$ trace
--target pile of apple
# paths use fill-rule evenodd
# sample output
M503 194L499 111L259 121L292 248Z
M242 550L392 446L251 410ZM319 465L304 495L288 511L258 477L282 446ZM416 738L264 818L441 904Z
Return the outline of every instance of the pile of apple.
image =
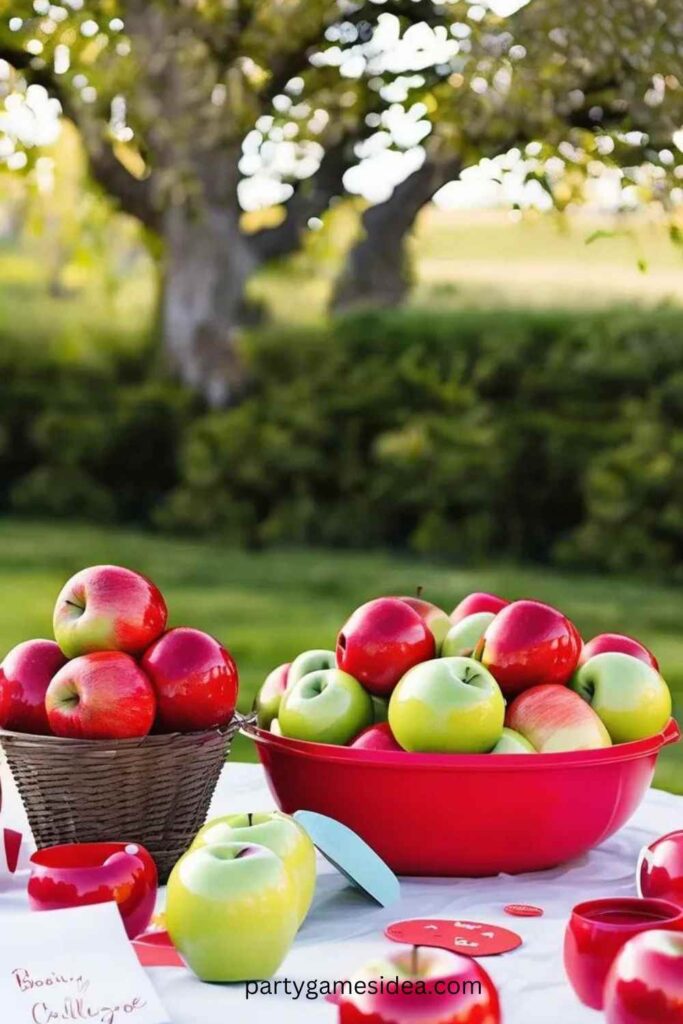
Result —
M121 739L147 736L148 732L192 732L226 725L233 716L238 690L238 671L231 654L212 636L192 628L181 627L167 630L167 605L159 589L143 575L119 566L104 565L82 569L66 583L57 599L53 618L54 640L38 639L20 643L6 655L0 667L0 726L13 731L80 739Z
M309 650L271 672L256 698L257 725L289 738L364 749L443 753L546 753L600 748L644 738L661 731L671 716L672 700L653 654L637 640L621 634L601 634L584 644L576 627L561 611L533 599L508 602L492 594L474 593L464 598L450 614L419 597L382 597L364 604L352 614L337 637L336 650Z

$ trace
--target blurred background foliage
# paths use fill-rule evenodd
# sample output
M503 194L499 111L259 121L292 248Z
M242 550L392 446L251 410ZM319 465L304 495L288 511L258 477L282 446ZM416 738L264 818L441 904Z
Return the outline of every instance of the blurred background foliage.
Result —
M392 0L350 6L328 0L246 3L138 3L133 0L0 0L0 582L17 600L0 625L2 648L50 627L45 609L61 579L85 562L112 560L138 566L169 588L178 618L215 632L233 648L242 668L244 709L267 670L305 647L327 645L354 604L379 592L410 591L420 582L448 609L470 588L550 600L575 617L584 634L623 628L653 646L677 695L683 694L683 469L683 312L681 302L683 219L683 23L676 1L634 5L629 0L452 2ZM666 759L660 784L683 791L682 752Z

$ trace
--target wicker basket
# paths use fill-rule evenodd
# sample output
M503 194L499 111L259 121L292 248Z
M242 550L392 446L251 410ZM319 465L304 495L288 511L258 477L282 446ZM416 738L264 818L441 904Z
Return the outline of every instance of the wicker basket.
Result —
M160 881L165 882L175 862L185 852L204 821L232 739L241 726L243 718L236 714L230 724L224 728L192 733L150 735L140 739L109 741L75 740L17 733L0 729L0 743L20 795L38 848L75 842L120 841L138 842L148 849L157 864Z

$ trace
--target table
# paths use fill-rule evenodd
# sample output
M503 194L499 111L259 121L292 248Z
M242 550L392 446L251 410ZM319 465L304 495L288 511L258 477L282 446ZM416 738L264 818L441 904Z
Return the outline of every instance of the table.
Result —
M397 948L382 936L387 923L409 917L456 917L500 924L519 932L525 941L521 948L503 956L480 960L499 988L506 1024L598 1024L602 1016L579 1005L564 977L561 954L563 930L571 907L580 900L607 895L622 896L635 895L634 873L638 852L646 842L683 825L683 798L651 790L631 822L602 846L574 862L541 873L480 879L403 879L401 901L388 909L379 908L352 888L322 860L314 905L277 977L301 981L308 979L345 979L371 959ZM176 968L153 969L149 972L174 1024L296 1024L334 1024L337 1010L323 999L297 1001L285 995L253 997L246 1001L244 987L203 985L188 971ZM224 768L210 813L265 809L274 806L260 766L235 763ZM26 872L20 872L0 897L0 935L3 911L24 909ZM4 824L26 829L22 811L3 768ZM539 904L546 912L542 918L513 918L504 914L502 907L509 902Z

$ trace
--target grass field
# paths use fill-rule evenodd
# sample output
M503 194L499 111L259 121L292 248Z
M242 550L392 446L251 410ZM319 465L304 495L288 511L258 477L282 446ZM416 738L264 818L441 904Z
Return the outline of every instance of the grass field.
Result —
M420 215L412 243L416 281L410 300L413 305L430 308L550 307L567 309L634 304L681 303L682 251L670 243L664 226L641 217L625 219L614 216L564 218L529 214L515 223L505 211L442 211L430 206ZM139 345L155 315L156 280L151 263L140 247L127 248L117 263L127 269L109 289L98 263L69 278L72 288L58 298L49 292L50 269L44 237L38 236L20 244L0 242L0 332L22 345L52 345L67 358L105 359L109 348L127 349ZM348 245L356 229L350 209L334 215L325 238L313 238L306 250L287 263L260 271L250 283L250 293L273 318L282 322L315 323L323 317L333 282L340 269L340 249ZM607 232L590 244L585 243L597 231Z
M514 221L506 211L444 211L429 205L420 215L410 245L416 282L409 301L414 306L445 309L507 307L578 309L622 305L680 304L683 265L682 250L671 243L664 225L643 216L587 215L563 217L530 213ZM264 303L276 320L312 323L321 318L340 262L326 249L315 244L284 267L263 270L251 284L252 295ZM354 232L348 218L337 217L331 224L344 246ZM297 303L291 303L292 288L296 287Z
M677 588L500 565L468 570L384 554L288 550L276 550L259 553L236 551L216 545L156 537L132 531L0 520L0 591L3 596L3 613L0 619L0 653L26 638L49 635L53 602L65 578L84 565L111 561L137 568L154 578L168 598L172 625L189 624L213 632L232 650L241 670L241 709L250 708L257 687L270 669L307 648L333 646L336 633L350 611L359 603L377 594L412 593L418 585L425 587L425 596L449 609L466 593L474 589L494 590L509 597L533 596L557 605L573 618L586 637L605 630L623 630L638 636L655 651L676 696L678 719L683 721L683 592ZM657 781L660 786L683 793L683 743L662 755ZM235 755L242 760L255 758L250 742L239 739Z

